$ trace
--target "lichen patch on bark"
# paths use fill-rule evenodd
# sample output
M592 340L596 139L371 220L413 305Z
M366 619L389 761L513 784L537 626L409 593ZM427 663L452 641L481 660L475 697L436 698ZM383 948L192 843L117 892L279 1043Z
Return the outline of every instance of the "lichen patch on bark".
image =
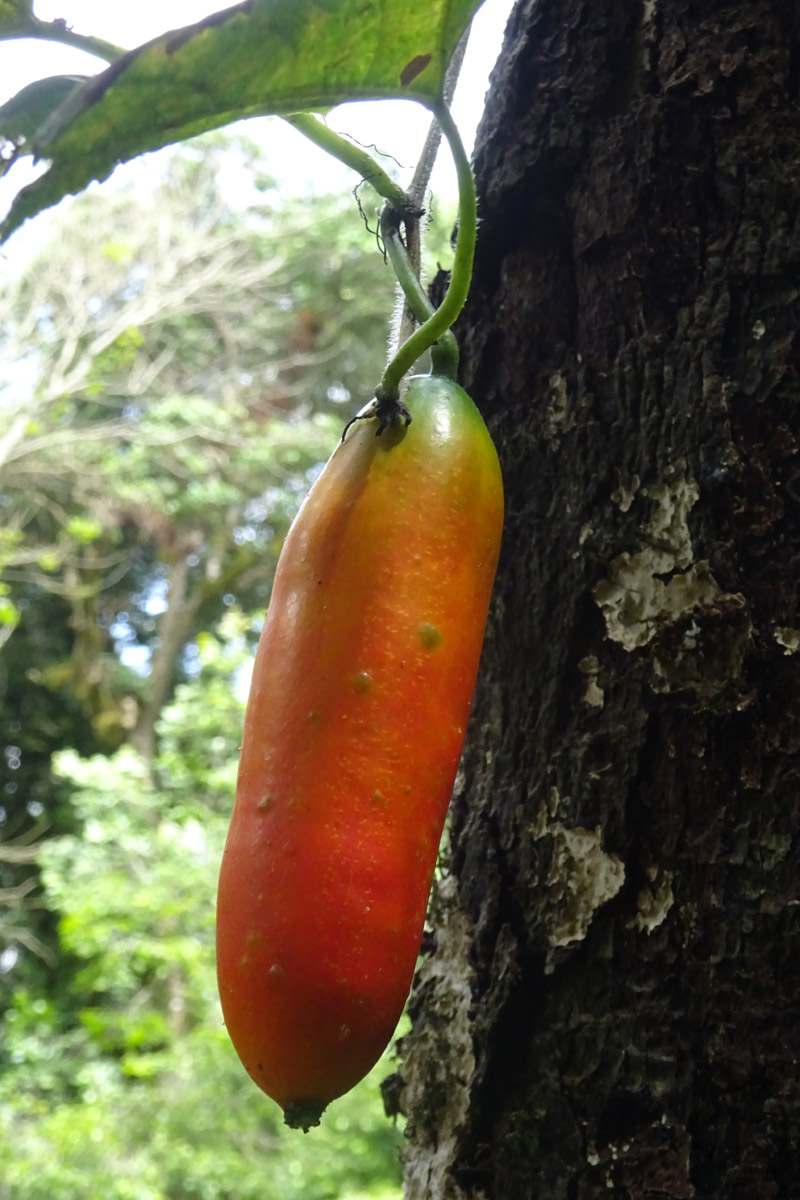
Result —
M583 702L592 707L602 708L604 701L604 691L598 684L599 664L598 658L594 655L588 655L579 661L578 668L586 679L586 687L582 698Z
M637 898L637 912L633 926L649 935L665 921L674 903L673 882L673 872L653 867L648 872L649 884L639 891Z
M665 556L649 547L636 555L622 554L611 564L611 578L598 584L594 591L595 599L603 611L608 637L630 652L649 643L664 625L673 623L699 607L712 604L721 593L705 561L695 564L687 571L677 572L667 579L662 578L670 569L663 566Z
M597 910L615 896L623 886L626 870L620 858L603 850L600 829L591 830L579 827L569 829L557 822L548 827L547 833L553 840L552 857L546 883L552 901L547 937L550 948L564 947L584 939Z
M696 482L685 474L684 464L680 464L672 481L642 488L640 494L656 505L642 529L642 547L634 553L624 552L611 561L608 576L595 586L593 595L604 616L608 637L630 652L649 643L664 625L669 625L698 608L712 604L722 593L705 561L694 562L688 515L698 499L699 491ZM614 500L619 503L619 496L615 493Z
M784 655L787 656L796 653L800 648L800 630L789 627L777 627L774 633L775 639L784 649Z
M551 374L548 383L548 404L545 417L545 434L551 440L556 440L574 428L577 423L577 415L571 406L566 379L562 372L558 371Z

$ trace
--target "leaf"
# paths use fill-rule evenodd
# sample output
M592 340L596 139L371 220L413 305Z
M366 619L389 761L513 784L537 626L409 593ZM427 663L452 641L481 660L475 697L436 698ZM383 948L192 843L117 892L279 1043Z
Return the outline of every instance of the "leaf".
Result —
M36 133L32 143L36 155L50 160L50 170L19 194L0 230L1 242L26 219L95 179L105 179L117 164L143 153L247 116L321 110L343 101L406 97L432 107L440 93L451 53L482 0L326 0L247 0L195 24L167 33L124 55L69 98Z
M12 141L29 140L43 124L76 89L88 81L92 77L84 75L56 75L37 80L27 85L0 107L0 137Z
M0 626L16 626L19 620L20 614L19 610L7 596L0 594Z
M95 519L84 516L74 516L67 522L66 529L67 534L83 544L96 540L103 532L102 527Z
M31 21L32 7L32 0L0 0L0 35L5 35L20 28Z

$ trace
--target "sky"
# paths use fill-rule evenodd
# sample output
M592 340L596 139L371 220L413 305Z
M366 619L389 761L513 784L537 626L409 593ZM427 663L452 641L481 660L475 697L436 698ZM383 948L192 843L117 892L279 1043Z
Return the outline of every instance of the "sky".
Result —
M135 4L111 3L107 0L37 0L34 13L43 20L63 18L78 32L91 33L129 49L169 29L186 25L226 6L225 0L164 0ZM408 170L407 183L428 129L429 115L421 106L405 100L341 105L329 114L328 123L335 129L391 154ZM485 0L475 19L452 111L468 150L471 146L482 110L490 73L500 49L504 27L513 0ZM281 163L286 165L286 182L300 189L317 186L323 191L351 184L352 174L275 117L249 121L249 135L268 144L277 159L276 175L282 176ZM31 81L53 74L94 73L106 64L71 47L27 39L0 43L0 105ZM6 211L16 191L32 178L30 159L23 159L0 183L0 215ZM431 186L442 196L455 196L455 178L447 151L441 150ZM135 163L120 170L141 170Z

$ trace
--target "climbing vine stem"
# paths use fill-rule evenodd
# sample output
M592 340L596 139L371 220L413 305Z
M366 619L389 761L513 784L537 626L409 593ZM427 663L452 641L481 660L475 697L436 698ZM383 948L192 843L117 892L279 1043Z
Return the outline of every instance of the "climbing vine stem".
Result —
M442 102L435 112L451 150L456 170L459 199L459 223L455 254L449 285L441 305L409 338L398 350L388 365L375 394L380 403L397 399L402 378L424 352L434 345L452 325L463 308L471 281L477 226L477 204L473 177L470 163L456 126L447 107Z
M381 210L380 223L381 237L409 308L416 320L422 325L434 315L435 310L417 275L409 254L400 234L400 214L388 204ZM452 333L448 328L431 347L433 373L455 379L457 374L459 356L458 345Z

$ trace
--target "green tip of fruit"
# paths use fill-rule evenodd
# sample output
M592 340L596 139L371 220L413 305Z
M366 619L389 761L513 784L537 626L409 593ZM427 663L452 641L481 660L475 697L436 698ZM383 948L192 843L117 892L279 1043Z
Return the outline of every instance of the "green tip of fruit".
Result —
M302 1129L305 1133L311 1128L320 1124L320 1118L327 1105L318 1101L309 1100L291 1103L285 1106L284 1111L285 1124L294 1129Z

